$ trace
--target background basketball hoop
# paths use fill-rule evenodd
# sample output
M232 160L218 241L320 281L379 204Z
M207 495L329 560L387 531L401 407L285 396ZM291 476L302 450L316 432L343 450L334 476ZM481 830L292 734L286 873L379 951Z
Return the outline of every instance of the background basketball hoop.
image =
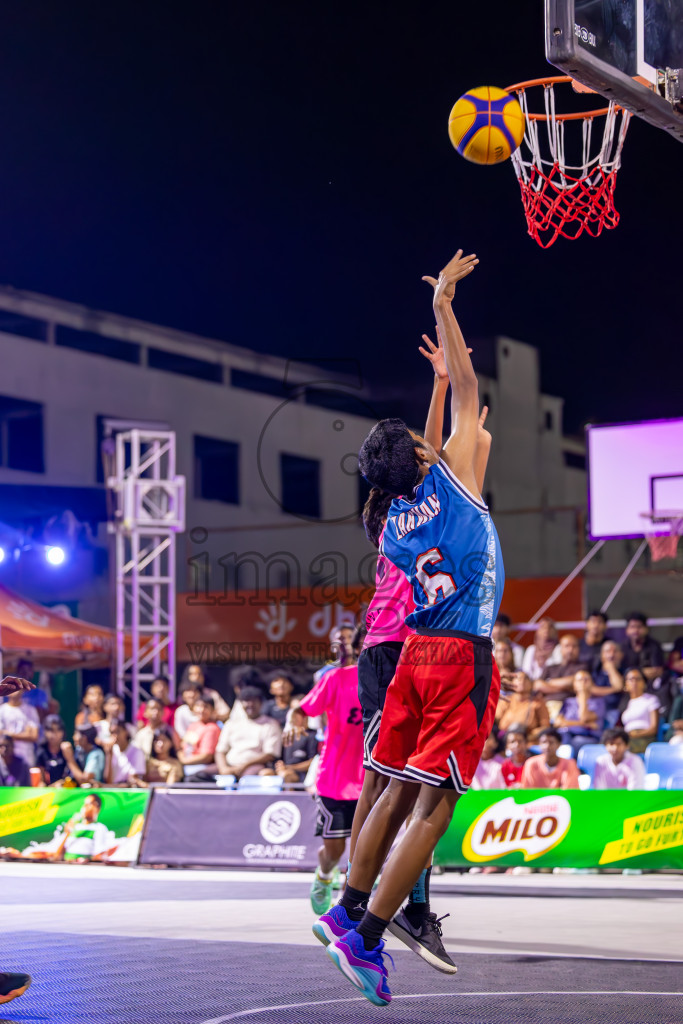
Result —
M518 83L507 88L516 94L526 118L526 129L523 143L512 155L512 161L520 186L529 235L543 248L550 247L560 235L569 239L576 239L585 231L593 237L599 236L603 229L615 228L620 220L614 204L614 191L625 137L631 115L613 102L602 108L582 112L560 113L556 111L555 86L573 83L570 76L554 76ZM535 87L543 87L545 114L529 111L526 91ZM572 165L565 156L565 135L572 129L572 138L567 140L574 150L571 155L575 161Z
M666 558L675 558L677 553L679 537L683 534L683 510L666 510L662 511L649 511L640 514L647 521L644 532L649 545L652 562L656 562Z

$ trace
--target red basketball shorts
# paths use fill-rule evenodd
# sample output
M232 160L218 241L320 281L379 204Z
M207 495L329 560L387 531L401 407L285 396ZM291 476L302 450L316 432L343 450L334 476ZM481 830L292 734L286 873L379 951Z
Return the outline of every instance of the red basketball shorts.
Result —
M486 639L462 633L458 636L433 636L414 634L407 638L393 679L388 689L378 739L370 757L371 765L378 772L406 780L466 792L479 762L485 741L491 731L500 690L500 676L492 655L492 643Z

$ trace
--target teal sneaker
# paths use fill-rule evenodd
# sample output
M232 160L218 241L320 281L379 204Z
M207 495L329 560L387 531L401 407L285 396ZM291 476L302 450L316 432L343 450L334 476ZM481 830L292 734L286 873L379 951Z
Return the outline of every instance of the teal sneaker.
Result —
M310 891L310 900L312 908L315 914L319 916L325 914L330 907L333 895L332 886L333 879L323 879L319 877L318 870L316 870L315 875Z
M374 949L366 950L362 936L356 930L351 930L327 946L326 952L338 968L365 997L376 1006L387 1006L392 998L387 982L388 972L384 964L384 955L388 956L393 965L393 960L389 954L383 954L385 944L382 939Z
M340 904L335 904L329 911L321 916L315 923L312 928L313 933L318 940L326 946L335 941L348 931L355 928L358 923L350 919L344 907Z

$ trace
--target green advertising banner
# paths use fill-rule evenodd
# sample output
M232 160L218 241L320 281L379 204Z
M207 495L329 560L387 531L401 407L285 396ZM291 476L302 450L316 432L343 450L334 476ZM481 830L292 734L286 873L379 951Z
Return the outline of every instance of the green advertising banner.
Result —
M8 788L0 788L0 856L6 859L88 862L97 861L128 863L136 861L149 794L147 790L59 788Z
M683 791L567 790L498 790L494 791L471 791L458 801L450 827L435 851L435 863L445 866L475 865L587 868L631 868L653 870L683 869Z

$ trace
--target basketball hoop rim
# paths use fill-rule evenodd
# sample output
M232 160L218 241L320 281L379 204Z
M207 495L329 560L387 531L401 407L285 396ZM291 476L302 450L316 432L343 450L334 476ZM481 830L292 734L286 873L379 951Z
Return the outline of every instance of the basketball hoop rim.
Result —
M506 87L506 92L522 92L529 88L541 86L545 87L556 84L567 84L574 81L571 76L550 76L525 81ZM559 122L584 119L584 120L607 115L609 107L581 112L554 115L554 120ZM551 119L545 114L528 113L529 120L546 122Z

